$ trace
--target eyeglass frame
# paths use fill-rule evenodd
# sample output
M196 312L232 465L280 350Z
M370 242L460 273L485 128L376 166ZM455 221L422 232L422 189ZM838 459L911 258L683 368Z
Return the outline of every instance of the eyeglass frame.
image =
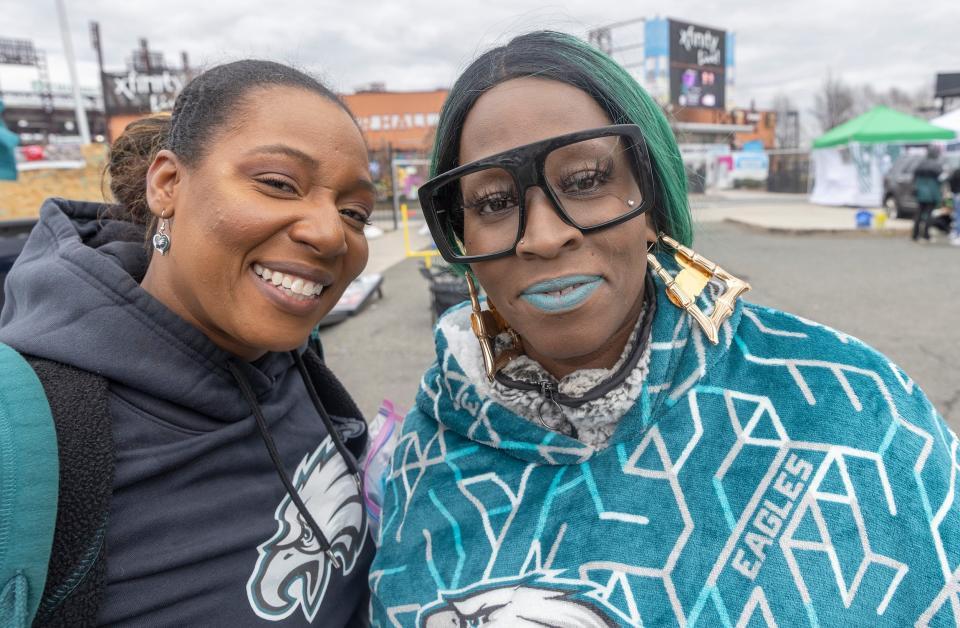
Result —
M524 237L527 216L526 193L531 187L539 187L550 201L561 220L584 234L591 233L621 224L648 211L656 201L652 165L642 129L634 124L616 124L562 135L519 146L457 167L430 179L419 188L418 195L423 213L440 254L448 263L465 264L494 260L514 255L518 244ZM548 155L556 149L586 140L613 136L628 137L631 141L632 165L641 195L641 203L623 215L599 224L587 227L579 226L565 210L545 176L545 163ZM439 215L449 210L437 208L436 198L439 191L451 181L471 173L492 168L498 167L510 174L518 192L519 223L515 240L510 248L496 253L475 255L461 255L453 248Z

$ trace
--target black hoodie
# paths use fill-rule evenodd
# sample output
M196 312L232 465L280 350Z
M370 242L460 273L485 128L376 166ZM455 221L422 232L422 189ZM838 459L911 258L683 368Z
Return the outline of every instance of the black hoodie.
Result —
M142 231L122 221L96 219L102 205L53 199L44 204L38 224L5 282L6 301L0 320L0 340L23 353L75 366L108 379L116 462L106 541L107 583L98 623L152 626L344 625L363 602L373 545L367 534L356 484L314 408L291 353L271 353L250 364L237 360L138 286L147 266ZM229 366L250 384L286 472L332 546L338 561L328 560L281 483L258 431L251 407Z

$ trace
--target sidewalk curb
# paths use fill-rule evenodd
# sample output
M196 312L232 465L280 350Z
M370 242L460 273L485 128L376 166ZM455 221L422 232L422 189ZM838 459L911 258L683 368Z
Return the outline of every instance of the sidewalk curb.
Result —
M900 237L910 233L910 228L861 229L822 227L807 228L791 227L768 226L762 225L736 218L727 217L722 220L723 222L738 225L759 232L798 236L807 235L846 235L888 237Z

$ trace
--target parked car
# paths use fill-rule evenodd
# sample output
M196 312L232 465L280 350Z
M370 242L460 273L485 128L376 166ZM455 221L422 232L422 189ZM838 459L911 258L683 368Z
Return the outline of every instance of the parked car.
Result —
M904 154L894 161L890 169L884 177L884 196L883 201L886 212L890 218L912 218L918 210L918 204L915 196L913 182L915 169L926 156L921 154ZM960 169L960 153L949 153L943 156L944 173L948 178L954 170ZM950 196L949 189L944 182L944 196Z

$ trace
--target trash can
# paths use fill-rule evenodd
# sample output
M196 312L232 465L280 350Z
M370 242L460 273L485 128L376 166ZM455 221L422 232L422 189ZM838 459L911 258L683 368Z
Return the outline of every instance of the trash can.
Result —
M873 216L872 212L865 209L861 209L855 214L856 227L862 229L868 229L871 227Z
M465 278L446 265L434 263L431 267L421 266L420 273L428 280L431 297L432 319L435 323L446 310L464 301L469 300L469 294Z

